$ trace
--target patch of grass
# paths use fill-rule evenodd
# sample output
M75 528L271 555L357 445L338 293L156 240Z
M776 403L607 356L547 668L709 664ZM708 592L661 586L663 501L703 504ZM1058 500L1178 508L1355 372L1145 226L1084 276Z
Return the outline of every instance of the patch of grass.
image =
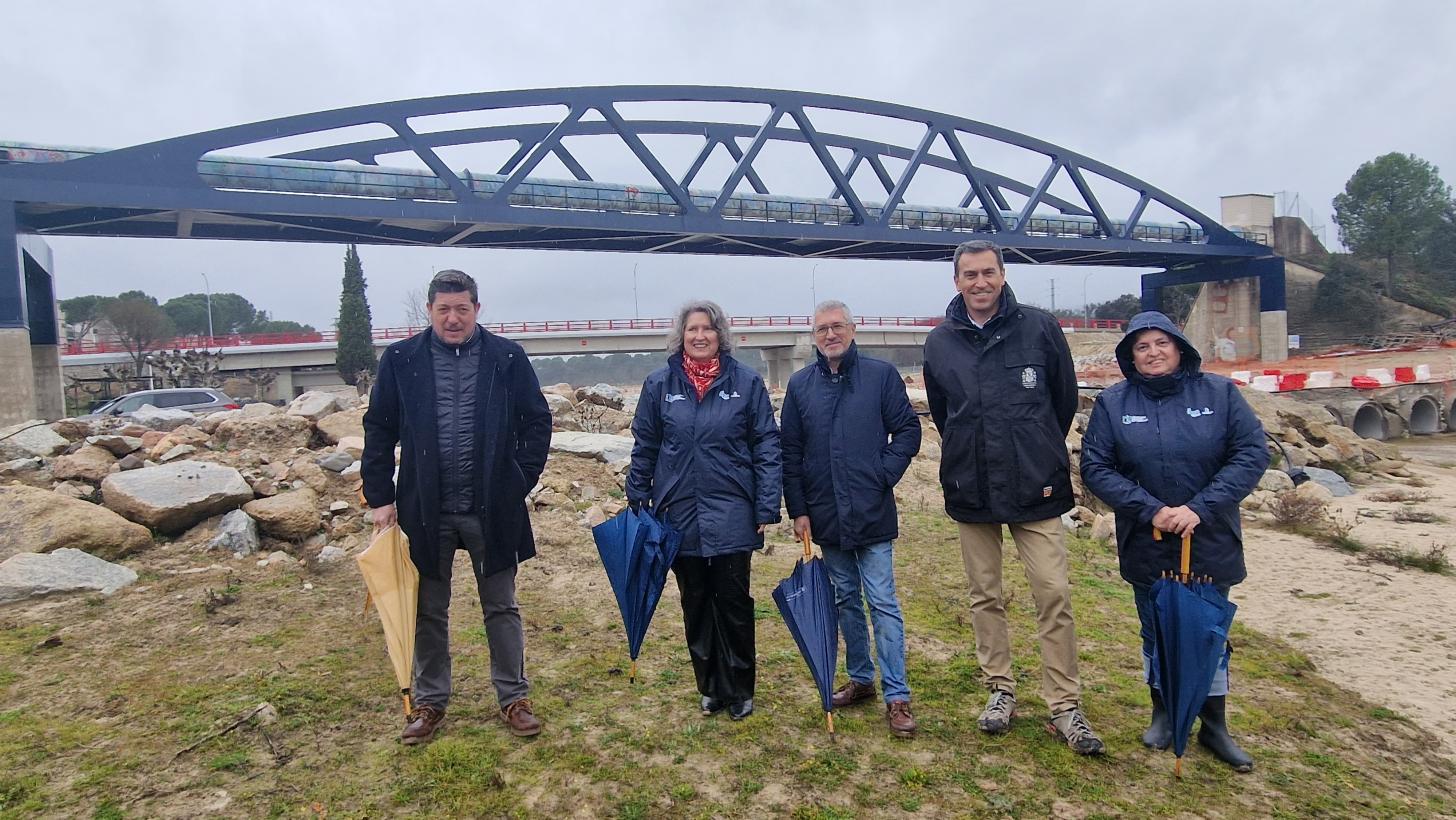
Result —
M208 761L207 766L211 771L233 771L245 769L249 761L248 751L242 750L234 750L214 757Z
M1365 555L1371 559L1394 566L1415 569L1438 574L1452 574L1452 564L1447 555L1447 546L1433 544L1427 550L1416 552L1411 552L1394 546L1384 546L1365 549Z
M1393 511L1392 520L1399 523L1443 523L1448 519L1438 514L1427 511L1404 508Z
M1390 488L1372 492L1368 496L1368 500L1375 502L1388 503L1416 503L1429 501L1431 497L1429 493L1422 492L1401 488Z
M101 801L92 813L93 820L124 820L125 814L123 810L112 799L108 798Z
M40 811L46 806L46 802L40 791L42 780L40 775L28 775L13 777L6 774L0 774L0 816L9 817L23 817Z

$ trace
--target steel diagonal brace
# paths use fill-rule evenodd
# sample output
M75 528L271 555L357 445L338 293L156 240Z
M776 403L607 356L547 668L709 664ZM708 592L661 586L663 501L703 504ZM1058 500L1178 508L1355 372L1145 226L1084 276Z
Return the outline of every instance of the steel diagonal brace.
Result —
M878 221L881 226L888 226L894 209L900 205L910 184L941 131L931 123L927 123L926 130L921 140L901 174L900 178L884 203Z
M561 139L570 132L586 111L586 106L573 106L566 116L544 137L535 145L525 160L520 163L491 198L492 203L509 206L509 198L516 188L542 160L559 146Z
M477 198L473 190L460 179L439 157L434 151L420 140L418 134L409 127L405 120L401 118L388 124L438 178L444 181L455 195L457 202L475 201Z
M942 132L946 143L960 168L969 181L976 197L996 232L1006 232L1006 225L1003 217L979 176L978 169L972 164L959 140L951 128Z
M793 107L786 110L798 126L805 139L838 189L842 191L846 202L855 216L856 223L862 225L869 223L867 210L823 142L818 133L801 107Z
M1023 207L1017 219L1013 232L1024 235L1033 212L1044 196L1060 169L1062 164L1059 159L1053 157L1051 163L1043 175L1039 183Z
M596 107L597 110L622 140L678 205L684 215L698 212L698 209L687 192L667 171L635 132L627 124L609 102Z
M1077 189L1086 201L1096 220L1106 236L1111 237L1117 236L1117 233L1097 198L1085 180L1080 170L1076 165L1067 164L1067 171Z

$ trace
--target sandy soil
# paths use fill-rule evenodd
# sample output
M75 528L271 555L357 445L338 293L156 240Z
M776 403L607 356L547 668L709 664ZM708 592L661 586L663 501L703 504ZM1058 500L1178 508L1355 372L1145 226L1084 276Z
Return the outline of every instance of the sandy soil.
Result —
M1456 759L1456 577L1376 563L1268 527L1268 518L1251 520L1246 516L1246 557L1249 579L1234 589L1233 598L1240 606L1239 619L1249 627L1284 638L1309 656L1323 676L1403 715L1442 738L1442 753ZM1341 516L1358 522L1351 535L1370 546L1394 546L1423 553L1434 545L1456 545L1449 523L1398 523L1390 517L1401 508L1450 516L1456 508L1456 471L1424 464L1411 464L1411 472L1426 486L1419 488L1388 481L1357 487L1358 493L1334 502ZM1430 497L1424 501L1374 502L1370 496L1396 488Z

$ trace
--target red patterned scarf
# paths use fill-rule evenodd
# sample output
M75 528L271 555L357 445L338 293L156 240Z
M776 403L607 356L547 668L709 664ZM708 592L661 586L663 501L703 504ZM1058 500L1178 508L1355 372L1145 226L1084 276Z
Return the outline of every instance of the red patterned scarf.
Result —
M711 385L720 374L720 358L716 356L710 360L702 363L684 355L683 360L683 366L686 375L696 391L698 400L702 400Z

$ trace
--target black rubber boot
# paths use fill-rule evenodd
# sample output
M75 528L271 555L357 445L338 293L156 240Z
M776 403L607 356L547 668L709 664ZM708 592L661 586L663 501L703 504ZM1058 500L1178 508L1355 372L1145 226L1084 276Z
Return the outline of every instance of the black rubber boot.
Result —
M1225 696L1209 696L1204 702L1199 715L1201 724L1197 737L1199 743L1238 772L1243 773L1251 772L1254 767L1253 758L1238 746L1228 732L1225 717Z
M1167 711L1158 688L1149 687L1152 704L1151 720L1148 728L1142 735L1142 743L1150 749L1165 750L1171 745L1172 733Z

